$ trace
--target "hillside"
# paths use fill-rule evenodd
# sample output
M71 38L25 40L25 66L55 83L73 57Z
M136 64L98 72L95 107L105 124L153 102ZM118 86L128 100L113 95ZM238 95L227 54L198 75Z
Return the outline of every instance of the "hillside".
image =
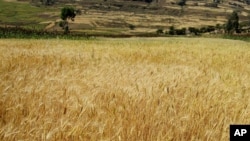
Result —
M33 2L23 0L22 2L14 0L0 0L1 5L0 24L3 25L21 25L35 28L34 27L38 26L49 31L61 31L61 28L57 24L60 19L60 9L66 5L70 5L82 11L82 15L77 15L74 22L70 23L70 27L72 31L77 32L100 34L131 34L150 33L154 32L158 29L162 29L166 30L171 26L175 26L176 28L189 27L200 27L219 24L223 25L226 21L228 15L230 15L234 10L238 11L241 22L249 24L250 16L250 5L247 4L247 1L241 0L225 0L215 5L211 0L193 0L187 1L185 6L182 7L178 5L178 1L174 0L160 0L149 3L140 1L120 0L81 0L69 1L63 0L55 1L54 5L45 6L36 0L31 1Z

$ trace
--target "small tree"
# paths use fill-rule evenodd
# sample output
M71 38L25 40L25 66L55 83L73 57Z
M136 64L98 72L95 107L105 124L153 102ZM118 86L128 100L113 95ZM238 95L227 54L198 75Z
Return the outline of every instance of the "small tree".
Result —
M195 35L199 35L200 32L199 29L198 29L194 27L189 27L188 29L190 33L193 33Z
M174 26L170 26L169 29L169 35L175 35L175 30Z
M129 24L129 26L130 30L134 30L135 28L135 26L131 24Z
M145 2L150 3L154 0L145 0Z
M164 33L163 29L159 28L161 29L157 29L156 33L159 35Z
M185 5L186 5L186 0L180 0L177 4L182 7Z
M75 15L76 17L76 10L74 8L70 7L64 7L61 11L61 18L62 20L59 24L60 28L61 26L63 30L64 28L64 32L65 34L69 33L69 29L68 20L69 19L72 21L74 21Z
M206 33L207 32L207 28L205 27L201 27L200 30L201 33ZM189 30L190 30L190 29L189 28Z
M212 32L216 30L217 29L213 26L207 26L207 32Z
M178 35L186 35L186 28L181 28L183 29L176 29L175 31L177 36Z
M229 17L227 23L226 22L226 27L225 28L227 29L224 29L228 32L226 33L231 33L235 31L238 33L239 33L239 17L236 11L234 11Z

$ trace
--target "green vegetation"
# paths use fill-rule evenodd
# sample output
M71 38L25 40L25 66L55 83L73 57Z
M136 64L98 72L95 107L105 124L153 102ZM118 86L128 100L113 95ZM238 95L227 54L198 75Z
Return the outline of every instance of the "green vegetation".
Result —
M150 3L154 0L145 0L145 2Z
M188 29L190 32L191 33L195 35L198 35L200 33L199 29L198 29L194 27L189 27Z
M56 11L51 9L53 8L40 7L36 7L32 6L28 3L14 2L8 2L1 0L0 1L0 23L4 24L25 25L31 25L29 26L38 25L36 24L45 20L45 18L41 16L40 15L44 12L49 12ZM47 17L46 17L47 19L49 18Z
M186 35L186 28L181 28L183 29L176 29L176 35Z
M63 29L65 34L69 33L69 29L68 20L69 19L72 21L74 21L74 19L76 15L76 10L74 8L70 7L65 7L61 9L61 18L62 20L59 24L60 28L61 26L62 28Z
M240 40L250 42L250 40L249 36L245 35L223 35L222 38L227 39L236 40Z
M228 19L226 26L226 29L227 33L232 34L234 32L239 33L239 17L236 11L234 11L230 16Z
M52 6L44 6L54 1L52 0L43 0L43 4L39 1L33 1L30 3L27 1L22 2L14 0L10 1L0 0L0 27L2 28L0 32L0 38L37 38L40 36L44 38L61 36L62 34L71 32L72 36L81 36L85 37L89 36L116 37L129 37L133 36L144 37L149 37L178 35L182 36L187 34L189 36L213 36L217 37L219 33L221 38L225 32L231 33L240 32L243 34L249 34L250 28L249 20L247 21L243 14L235 12L228 18L228 22L225 22L225 17L214 20L210 18L219 15L221 8L216 9L206 7L207 11L205 16L202 7L197 5L198 10L187 2L187 7L193 8L192 14L188 8L182 14L186 16L193 15L198 12L202 12L200 16L206 18L206 23L202 21L194 23L192 18L189 20L188 24L184 25L178 22L185 23L185 20L179 20L176 15L181 14L179 10L181 8L177 5L185 5L186 0L177 0L170 8L165 9L159 5L161 0L155 1L151 4L143 3L152 1L141 0L137 0L142 2L127 1L127 3L117 3L110 1L93 6L95 3L88 0L90 2L83 5L77 2L73 4L69 2L59 1ZM84 16L77 16L77 22L70 23L69 20L74 21L75 16L81 13L82 10L84 12ZM166 18L167 15L163 15L162 10L164 12L173 17ZM216 24L210 22L210 20L216 21ZM80 9L69 8L71 6ZM109 8L104 9L109 4ZM132 15L131 15L130 11L134 11ZM58 20L61 16L62 21ZM202 19L196 16L194 18ZM246 37L237 37L237 39ZM179 9L171 9L171 7L175 8ZM207 12L211 10L211 14ZM239 21L239 17L241 17L241 21ZM217 4L216 0L213 2ZM169 27L172 25L176 27ZM220 5L224 5L221 2ZM238 9L237 11L242 11ZM118 11L122 13L117 13Z
M156 34L159 35L163 34L164 32L162 28L158 28L160 29L157 29Z
M129 26L130 30L134 30L135 28L135 26L131 24L129 24Z
M89 39L92 37L89 35L84 35L84 37L81 33L81 35L75 34L62 34L58 32L49 32L39 29L30 29L18 27L0 27L0 39L3 38L11 38L28 39L49 39L53 38L68 39L78 40L79 39Z
M177 4L182 7L185 5L186 5L186 0L180 0Z
M174 26L170 26L169 29L169 35L174 35L175 34L175 30Z

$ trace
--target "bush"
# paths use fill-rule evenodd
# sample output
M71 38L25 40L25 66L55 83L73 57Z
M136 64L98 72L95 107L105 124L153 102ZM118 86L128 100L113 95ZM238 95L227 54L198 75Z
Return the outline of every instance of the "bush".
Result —
M239 17L237 12L235 11L233 11L233 12L229 17L225 28L227 32L227 33L231 33L235 31L238 33L239 33Z
M135 28L135 26L131 24L129 26L130 30L134 30Z
M61 9L61 19L64 20L71 19L73 22L76 15L76 10L74 8L70 7L65 7Z
M219 2L220 4L221 0L213 0L213 2L218 4Z
M145 0L145 2L150 3L154 0Z
M186 35L186 28L181 28L183 29L176 29L175 31L177 36L178 35Z
M215 27L213 26L208 26L207 28L207 32L210 32L215 31Z
M200 30L201 33L206 33L207 32L207 28L205 27L201 27Z
M163 34L163 32L164 34L163 29L157 29L156 33L159 35L159 34Z
M170 26L169 29L169 33L168 31L169 35L175 35L175 30L174 26Z
M186 5L186 0L180 0L177 4L180 6L182 6Z
M189 33L192 33L196 35L198 35L200 32L200 30L196 28L192 27L190 27L187 29L191 32Z

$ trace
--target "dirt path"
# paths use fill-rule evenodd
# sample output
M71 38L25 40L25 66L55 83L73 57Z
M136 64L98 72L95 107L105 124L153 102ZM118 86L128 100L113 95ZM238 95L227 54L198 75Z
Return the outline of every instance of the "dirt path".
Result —
M45 31L46 30L53 28L55 26L55 22L54 21L52 22L48 25L45 27Z

